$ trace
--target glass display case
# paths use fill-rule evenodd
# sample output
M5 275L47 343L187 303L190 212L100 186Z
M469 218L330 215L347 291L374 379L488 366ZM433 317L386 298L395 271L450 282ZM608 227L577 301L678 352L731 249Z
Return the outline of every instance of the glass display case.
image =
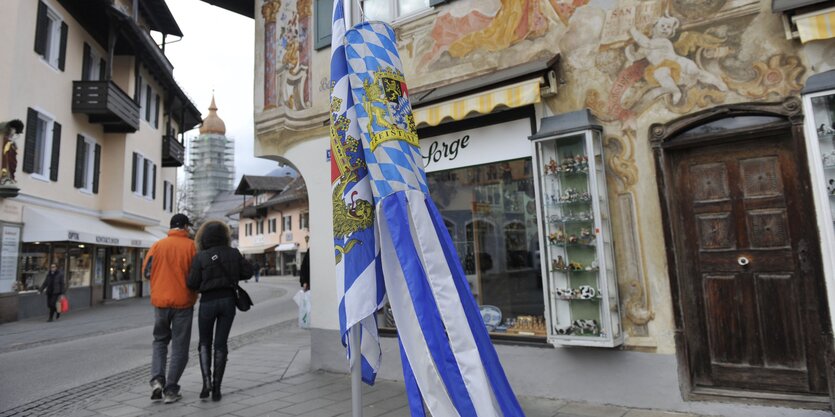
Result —
M600 129L595 129L591 122L585 130L574 129L566 133L548 129L545 118L541 132L533 137L535 171L537 178L537 197L540 212L539 218L542 276L545 289L546 321L549 342L555 345L567 345L613 347L621 344L622 340L612 235L609 216L605 169Z
M821 250L823 254L831 254L835 249L835 73L829 72L810 77L804 92L805 132L810 173L815 195L817 216L821 238ZM823 262L825 273L829 278L830 282L835 276L835 257L829 256L823 256Z

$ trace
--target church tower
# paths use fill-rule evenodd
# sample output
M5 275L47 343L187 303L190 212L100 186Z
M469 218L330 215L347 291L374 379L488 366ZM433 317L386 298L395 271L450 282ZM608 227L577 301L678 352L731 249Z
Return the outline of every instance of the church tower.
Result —
M189 154L189 182L187 192L190 192L189 201L192 215L198 219L219 193L234 190L234 141L226 136L225 122L217 115L217 107L213 95L208 115L203 121L199 131L199 136L192 139Z

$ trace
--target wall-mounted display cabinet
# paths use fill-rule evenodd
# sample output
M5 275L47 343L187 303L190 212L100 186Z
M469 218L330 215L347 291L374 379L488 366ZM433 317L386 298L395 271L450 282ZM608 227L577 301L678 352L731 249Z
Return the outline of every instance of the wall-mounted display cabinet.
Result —
M554 346L565 345L611 347L621 345L622 338L612 233L610 221L607 188L600 126L586 110L543 119L540 132L532 136L536 183L536 195L539 211L538 219L541 265L545 298L547 338Z
M821 239L821 251L824 255L822 261L829 286L835 279L835 257L826 255L835 252L835 70L810 76L802 93L803 97L805 133L810 174L815 196L816 213Z

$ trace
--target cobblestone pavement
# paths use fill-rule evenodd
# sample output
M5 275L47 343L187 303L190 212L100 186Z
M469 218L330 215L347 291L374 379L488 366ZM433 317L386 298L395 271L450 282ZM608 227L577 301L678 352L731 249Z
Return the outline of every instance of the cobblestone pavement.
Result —
M186 416L280 417L295 416L318 417L349 417L351 413L351 391L349 375L310 371L310 337L307 331L298 329L294 319L245 332L229 339L229 360L223 384L223 399L219 402L203 401L197 396L201 387L201 376L195 348L189 360L189 364L180 382L183 397L178 403L168 404L150 401L150 365L144 365L0 412L0 417L23 416L75 416L79 417ZM694 414L676 413L538 398L522 397L520 401L528 417L701 417ZM31 329L31 323L19 323L3 327L4 340L0 340L0 353L58 341L81 334L94 334L114 332L125 326L124 322L117 324L98 319L95 309L91 309L88 326L52 336L50 340ZM364 417L387 417L410 416L403 382L379 381L372 388L363 384ZM138 311L147 310L147 300L137 300L134 305L130 303L118 308L119 314L127 319ZM101 316L112 315L114 310L109 310Z

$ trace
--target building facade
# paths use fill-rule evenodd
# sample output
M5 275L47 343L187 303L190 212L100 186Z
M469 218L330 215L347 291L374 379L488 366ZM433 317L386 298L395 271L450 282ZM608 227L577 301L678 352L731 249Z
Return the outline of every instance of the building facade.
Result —
M237 190L238 194L249 195L240 211L239 234L239 250L251 260L264 268L266 274L296 275L301 264L301 257L308 248L309 224L309 211L306 184L301 177L244 176Z
M174 212L178 167L184 163L183 132L199 124L200 114L174 80L172 66L149 33L183 36L164 1L130 1L14 0L0 3L4 45L0 68L0 112L2 119L19 119L26 124L23 133L15 138L18 163L14 182L3 186L17 188L16 195L0 199L0 222L4 237L0 254L0 322L44 314L48 311L36 290L42 282L51 263L57 263L66 276L70 304L79 309L110 300L147 295L149 287L138 272L144 252L168 229L168 220Z
M205 209L208 208L218 194L234 190L234 178L235 174L234 161L234 141L226 136L225 122L217 115L217 108L213 95L208 115L203 121L199 131L199 136L191 140L189 148L188 187L189 191L188 202L189 211L196 220L204 217Z
M832 71L835 65L831 2L816 0L548 0L430 0L411 2L365 0L364 18L390 21L395 30L433 199L439 208L516 394L720 415L808 415L810 409L832 409L835 392L832 309L835 297L831 200L832 132ZM333 275L332 220L329 120L330 1L311 0L234 2L210 1L256 19L255 84L256 156L282 159L298 168L309 189L311 232L312 322L312 363L317 369L347 370L339 337L335 286L327 284ZM402 379L396 338L384 338L383 378ZM381 310L381 327L394 326Z

